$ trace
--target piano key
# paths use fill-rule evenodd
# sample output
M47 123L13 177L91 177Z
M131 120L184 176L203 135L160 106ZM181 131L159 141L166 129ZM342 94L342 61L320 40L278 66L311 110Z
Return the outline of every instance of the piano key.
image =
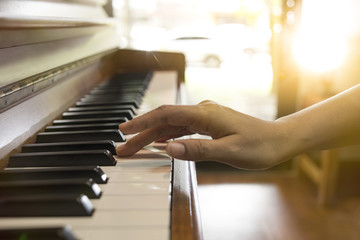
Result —
M142 98L132 98L120 99L117 97L109 97L111 96L103 97L101 96L103 95L98 95L102 97L93 98L82 98L78 101L80 102L89 103L94 103L98 102L102 103L106 103L108 104L104 106L116 107L121 108L124 106L131 106L135 109L139 108L136 106L140 106L142 102ZM113 102L119 104L112 104ZM104 111L102 109L98 111Z
M110 94L114 94L133 93L137 93L143 95L144 95L145 91L144 91L143 87L139 87L133 86L135 87L127 87L115 88L111 87L107 88L98 88L94 89L91 91L90 92L91 95L97 95Z
M45 228L18 228L4 229L0 229L0 239L7 240L22 240L20 239L27 240L74 240L78 239L73 235L71 228L72 227L49 227Z
M72 166L92 166L96 165L105 166L113 166L117 163L110 151L106 150L84 150L82 151L71 151L49 152L25 153L19 153L11 155L9 159L8 167L49 167Z
M53 180L32 180L20 181L4 182L0 182L0 199L4 198L15 197L25 197L29 195L49 195L72 194L83 194L90 198L100 198L102 192L98 184L97 184L91 179L59 179Z
M7 168L0 172L0 182L9 181L39 180L64 179L71 178L69 179L82 178L89 178L93 179L96 183L100 184L104 184L108 181L108 177L99 166L81 166L77 167L51 167L29 168Z
M93 228L88 230L80 229L76 231L77 235L82 239L90 240L107 239L118 239L120 235L122 239L141 240L147 239L148 240L169 240L170 232L167 227L146 227L148 226L142 227L137 227L131 228L125 227L123 228L119 227L107 229L108 228L101 229L97 228Z
M134 97L124 98L108 98L101 97L97 98L86 98L88 99L82 98L79 100L82 102L95 103L99 102L111 104L114 103L124 103L127 105L129 105L130 104L135 106L136 107L141 105L141 99L133 98ZM130 102L132 103L127 103Z
M147 86L141 83L138 83L126 84L114 81L112 82L108 81L110 82L105 82L93 88L92 90L109 90L113 89L117 90L122 89L136 89L140 91L145 92L147 88Z
M143 157L141 157L141 154L138 154L136 158L125 159L114 156L114 157L118 163L114 166L110 167L104 166L102 168L105 172L126 171L138 171L136 170L145 171L157 171L162 173L163 172L170 172L171 170L172 161L170 157L162 156L157 156L155 159L154 155L146 155Z
M166 210L167 208L170 212L170 204L171 196L165 197L163 195L145 194L141 195L141 198L137 195L111 195L111 193L106 195L104 191L104 193L99 200L92 200L92 205L93 203L94 208L100 211L105 210L115 210L113 209L122 210L151 210L162 209Z
M113 183L116 182L125 182L123 183L130 182L170 182L171 180L171 176L170 171L159 172L145 171L137 170L135 170L131 171L107 171L109 178L111 178ZM1 174L0 176L0 181L1 179Z
M99 94L93 95L89 94L85 95L80 99L82 100L98 100L102 99L109 100L132 100L141 101L143 97L140 93L126 93L122 94L115 95L111 94Z
M139 86L148 87L149 80L148 80L146 76L139 77L135 78L133 77L126 79L123 78L123 77L116 74L117 75L114 75L109 79L108 80L97 85L97 87L107 86L111 85L126 86Z
M171 190L171 186L170 181L166 182L108 182L107 184L103 185L102 186L103 191L106 192L111 193L111 195L144 195L148 194L155 195L164 195L166 196L170 194Z
M107 93L103 94L89 94L82 97L81 100L100 100L102 99L107 100L126 99L131 99L139 101L143 101L142 100L143 97L141 93L132 93L114 94Z
M93 111L97 111L114 110L129 110L134 114L136 114L136 110L134 106L130 105L122 105L118 106L108 106L90 107L72 107L67 110L70 112L78 112Z
M45 128L45 132L73 131L95 130L114 129L118 129L119 124L117 123L105 123L101 124L97 124L71 125L50 126L49 126Z
M65 119L74 119L93 118L106 118L121 117L125 117L130 120L134 117L134 114L129 110L108 110L104 111L96 111L76 112L65 112L62 114L62 118Z
M62 142L84 141L103 140L112 140L116 142L125 142L125 139L122 133L118 130L90 130L86 131L82 131L64 132L43 132L38 134L36 139L36 143Z
M149 87L148 86L148 80L142 77L137 79L125 80L118 78L120 77L114 76L113 78L107 81L100 84L99 83L99 87L116 86L126 87L133 86L141 86L145 88Z
M48 218L31 218L30 223L27 218L0 218L1 227L7 227L14 226L14 224L22 226L32 226L36 225L47 226L52 226L66 223L77 229L91 228L98 229L105 228L109 229L114 228L116 229L121 228L134 228L143 227L147 228L158 227L164 227L169 228L170 211L167 209L158 209L154 210L132 210L95 211L92 217L80 218L67 217L59 218L50 217ZM111 239L117 239L116 237Z
M86 102L78 101L76 104L77 107L94 106L113 106L128 105L132 105L136 108L138 109L140 106L140 105L137 101L131 100L117 100L115 101L110 101L112 102L106 101L95 101L97 102L91 101Z
M96 118L78 119L66 119L54 120L53 123L54 126L61 125L73 125L77 124L81 125L86 124L94 124L113 123L117 123L119 124L127 121L129 120L125 117L118 117L116 118Z
M87 196L83 194L63 194L51 195L34 195L30 194L25 196L20 196L0 198L0 217L40 217L50 216L54 217L67 216L90 216L94 213L94 208L91 202ZM1 229L0 231L0 237L1 235Z
M103 149L109 150L114 156L116 153L116 144L114 141L110 140L101 140L97 141L92 141L70 142L47 143L26 144L22 146L22 152L24 153L35 152L44 152L68 151L91 150L105 150Z
M157 201L154 197L158 199L167 200L171 196L168 192L160 195L149 191L144 194L126 195L113 195L108 197L114 198L115 202L107 198L108 201L96 206L103 212L95 211L93 218L4 218L0 218L0 226L10 227L15 225L30 226L50 226L66 224L70 224L74 226L74 231L79 238L84 239L99 239L100 237L106 239L116 239L120 236L125 239L143 239L150 236L151 239L169 239L170 233L169 231L170 227L169 222L170 216L169 205L165 200L166 208L160 204L152 204L152 201ZM159 172L166 170L167 179L171 173L171 158L166 160L161 157L153 162L151 157L143 160L138 165L134 163L139 159L139 155L134 158L113 167L105 167L107 170L114 169L128 173L139 170L148 171L152 173ZM121 204L134 203L132 199L135 195L137 199L146 199L146 204L140 203L131 205L131 210ZM157 182L163 180L159 180L154 176L144 176L137 182L142 182L148 180ZM146 158L149 154L146 153L140 156ZM91 201L101 203L100 199ZM159 188L155 185L150 185L150 187ZM120 179L119 181L127 182L127 180ZM161 234L158 233L157 229L161 229ZM105 191L101 198L105 197ZM116 208L121 208L121 210L114 210ZM117 199L120 204L116 204ZM101 226L95 228L91 226ZM115 175L119 176L118 171ZM152 196L151 200L147 198ZM168 191L170 187L166 187ZM125 198L127 200L119 200ZM118 182L115 179L114 183Z

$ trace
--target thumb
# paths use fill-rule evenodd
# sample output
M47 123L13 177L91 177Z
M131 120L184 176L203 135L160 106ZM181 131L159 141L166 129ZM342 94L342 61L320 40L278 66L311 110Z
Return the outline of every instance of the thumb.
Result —
M166 148L167 154L175 158L186 160L213 160L214 158L213 153L217 153L214 141L216 140L198 139L190 139L188 140L179 140L173 141L168 144Z

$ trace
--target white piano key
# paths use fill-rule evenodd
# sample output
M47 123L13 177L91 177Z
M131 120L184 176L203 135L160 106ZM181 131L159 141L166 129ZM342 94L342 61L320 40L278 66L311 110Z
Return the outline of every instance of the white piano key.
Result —
M108 210L100 210L95 212L92 217L69 217L57 218L49 217L27 218L0 218L0 226L3 228L8 228L16 226L28 227L41 226L45 227L63 225L70 225L73 229L84 228L109 228L107 229L116 228L125 228L132 227L130 228L159 227L170 227L170 210L124 210L120 211Z
M132 162L135 162L140 164L144 166L145 167L158 167L170 165L171 159L169 156L166 156L154 153L146 153L143 151L139 151L139 152L132 156L133 157L125 158L121 158L117 156L114 156L118 163L119 164L128 164Z
M171 179L171 175L170 171L163 171L165 172L159 171L122 171L118 172L114 171L111 171L107 173L107 174L111 182L169 182Z
M114 166L102 166L102 168L105 172L116 171L135 171L133 170L140 171L155 171L159 172L164 171L171 171L171 160L167 159L160 159L156 158L152 159L148 158L149 159L144 159L118 160L118 157L115 156L116 161L117 159L117 164Z
M153 195L168 195L170 194L171 186L170 182L153 182L125 183L115 183L109 182L106 184L101 186L102 192L103 190L103 195L148 195L146 194Z
M94 240L104 239L109 240L121 239L128 240L145 240L143 239L152 240L170 240L170 228L135 228L133 229L92 229L88 230L78 229L75 233L76 237L81 238L79 239Z
M170 211L170 196L156 195L127 195L121 196L105 195L100 199L92 200L93 205L96 210L153 210L157 210L161 209Z

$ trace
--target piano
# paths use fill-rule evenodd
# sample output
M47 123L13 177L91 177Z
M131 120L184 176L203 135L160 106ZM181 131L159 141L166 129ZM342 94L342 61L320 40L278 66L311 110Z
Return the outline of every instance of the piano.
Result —
M0 239L146 239L167 240L202 239L200 217L196 191L196 173L194 163L170 158L165 153L163 144L155 143L146 147L132 157L118 158L113 149L131 136L124 135L117 129L117 125L163 104L181 104L185 103L184 81L185 57L180 53L135 50L123 48L119 43L118 20L112 18L111 4L105 0L2 0L0 4L0 207Z

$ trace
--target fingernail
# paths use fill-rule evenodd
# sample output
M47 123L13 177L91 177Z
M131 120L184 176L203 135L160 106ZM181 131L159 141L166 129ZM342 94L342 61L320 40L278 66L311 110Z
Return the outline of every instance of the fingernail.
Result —
M185 153L185 146L183 144L175 142L172 142L168 144L167 148L167 152L170 156L175 157L179 157L184 155Z

